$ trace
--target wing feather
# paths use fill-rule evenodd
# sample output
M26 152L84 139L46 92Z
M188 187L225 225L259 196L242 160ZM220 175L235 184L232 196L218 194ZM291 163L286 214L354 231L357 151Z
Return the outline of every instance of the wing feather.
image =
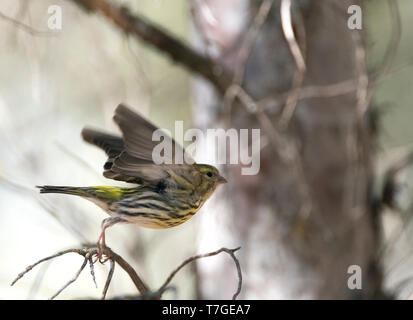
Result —
M104 176L111 179L134 183L158 184L160 180L165 180L170 176L168 171L173 170L186 176L192 176L184 173L192 171L192 166L185 164L173 165L156 165L152 159L152 153L153 149L159 142L152 139L154 131L159 129L140 115L121 103L115 110L114 120L118 125L122 133L123 138L86 128L82 130L82 135L85 140L103 149L107 154L109 158L105 165ZM172 160L175 159L175 152L185 152L184 148L175 142L173 138L164 134L164 138L172 144Z

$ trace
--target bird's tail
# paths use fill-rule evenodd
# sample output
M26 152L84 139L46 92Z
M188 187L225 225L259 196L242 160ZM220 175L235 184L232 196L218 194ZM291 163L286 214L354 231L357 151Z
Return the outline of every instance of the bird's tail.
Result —
M44 186L35 186L40 189L40 193L57 193L74 195L81 196L88 196L89 194L88 189L91 189L89 188L76 187L62 186L51 186L48 185Z
M40 188L40 193L56 193L74 195L83 197L93 201L92 199L99 200L104 203L109 204L115 201L119 200L124 196L129 194L132 195L138 192L137 188L124 188L105 186L83 187L54 186L45 185L47 186L37 186L37 188Z

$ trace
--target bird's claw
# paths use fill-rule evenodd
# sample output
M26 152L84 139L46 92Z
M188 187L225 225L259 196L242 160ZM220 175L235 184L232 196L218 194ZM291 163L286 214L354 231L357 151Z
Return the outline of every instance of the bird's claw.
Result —
M110 257L105 254L104 255L104 248L106 248L106 246L100 243L97 244L98 251L96 255L96 257L92 264L94 264L99 261L102 265L103 264L109 260L110 260ZM103 256L105 255L105 259Z

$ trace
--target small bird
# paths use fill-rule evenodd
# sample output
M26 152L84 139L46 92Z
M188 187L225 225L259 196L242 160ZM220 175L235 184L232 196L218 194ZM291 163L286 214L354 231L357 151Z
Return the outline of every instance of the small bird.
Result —
M95 187L39 186L41 193L60 193L79 196L91 201L108 213L109 217L102 221L101 230L97 243L99 249L98 260L102 255L102 247L106 247L105 238L105 229L118 223L132 223L143 227L159 229L169 228L182 224L190 218L198 211L219 185L227 182L215 167L207 164L186 164L175 164L171 161L167 162L173 164L155 164L152 158L152 150L159 142L152 140L152 135L157 127L121 103L115 110L114 120L120 128L123 137L116 136L88 128L82 129L82 136L85 141L101 148L106 152L108 159L104 165L104 177L137 185L131 188L123 187L93 186ZM186 158L192 160L182 147L169 136L164 136L173 145L171 158L175 159L175 152L182 152Z

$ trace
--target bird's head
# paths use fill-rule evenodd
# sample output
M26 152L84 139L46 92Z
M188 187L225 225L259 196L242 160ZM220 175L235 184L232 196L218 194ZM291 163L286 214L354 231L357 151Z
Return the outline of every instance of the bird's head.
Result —
M200 178L201 183L197 188L197 192L201 195L207 198L213 193L218 186L222 184L227 183L227 180L221 176L217 168L213 166L204 164L196 164L200 174Z

